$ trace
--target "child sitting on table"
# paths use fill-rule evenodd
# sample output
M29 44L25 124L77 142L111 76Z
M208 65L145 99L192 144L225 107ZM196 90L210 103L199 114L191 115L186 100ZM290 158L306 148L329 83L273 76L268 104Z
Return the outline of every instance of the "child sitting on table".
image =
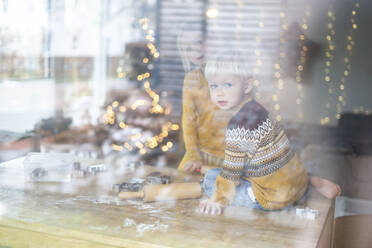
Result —
M225 141L226 145L224 162L221 168L211 170L206 173L203 184L204 191L211 198L200 202L200 212L214 214L221 214L223 207L231 204L253 208L269 210L281 209L289 206L301 198L307 190L309 182L321 193L330 199L341 193L339 186L325 179L308 175L303 165L291 147L288 139L281 126L266 109L254 100L252 92L253 88L253 79L241 57L241 53L234 51L229 51L219 55L216 59L207 63L205 73L209 85L211 101L222 110L232 110L234 114L229 122L226 133Z

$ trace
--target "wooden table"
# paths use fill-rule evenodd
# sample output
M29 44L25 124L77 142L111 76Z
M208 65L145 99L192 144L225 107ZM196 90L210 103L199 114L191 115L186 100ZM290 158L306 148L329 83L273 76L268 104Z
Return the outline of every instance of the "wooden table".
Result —
M148 167L133 172L116 169L114 173L103 173L90 179L78 180L68 184L32 184L24 181L22 158L0 164L0 247L64 247L205 247L302 247L306 248L323 247L331 247L331 239L333 220L334 201L326 199L312 189L304 206L319 210L319 217L314 220L308 220L295 215L295 208L280 211L268 212L235 207L226 208L223 216L206 216L197 212L198 200L182 200L175 202L166 202L144 203L140 201L119 201L111 191L112 184L121 182L136 173L136 177L142 177L155 168ZM186 180L184 175L173 169L162 168L163 173L171 175L176 182ZM199 180L194 177L186 176L187 181Z

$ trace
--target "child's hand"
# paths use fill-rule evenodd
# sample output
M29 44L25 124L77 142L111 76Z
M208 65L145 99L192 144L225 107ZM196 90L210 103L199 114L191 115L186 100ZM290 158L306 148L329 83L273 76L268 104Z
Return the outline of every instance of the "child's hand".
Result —
M198 171L200 172L202 166L202 162L198 160L193 160L186 162L184 166L184 171L189 172Z
M199 211L202 213L206 214L210 214L215 215L213 214L221 215L222 213L222 205L216 202L211 201L210 199L205 199L207 200L202 200L199 205Z

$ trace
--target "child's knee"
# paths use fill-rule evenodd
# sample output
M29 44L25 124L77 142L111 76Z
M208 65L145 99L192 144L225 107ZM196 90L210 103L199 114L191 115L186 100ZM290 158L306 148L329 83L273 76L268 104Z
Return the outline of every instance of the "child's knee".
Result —
M204 191L208 197L211 197L214 191L215 183L217 177L220 171L220 169L219 168L215 168L210 170L205 174L202 185Z

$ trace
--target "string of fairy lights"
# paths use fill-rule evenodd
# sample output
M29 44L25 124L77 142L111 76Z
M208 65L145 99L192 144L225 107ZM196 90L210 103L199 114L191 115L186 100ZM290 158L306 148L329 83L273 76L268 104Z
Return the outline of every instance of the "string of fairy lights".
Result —
M332 4L327 14L330 21L327 24L327 31L326 35L327 47L325 54L326 59L324 71L325 73L324 80L328 87L328 100L325 106L326 108L326 113L324 117L320 119L320 124L324 125L330 122L332 118L340 119L343 110L346 105L346 101L347 93L346 94L347 79L350 75L352 70L351 59L353 55L353 50L355 43L353 36L354 32L358 27L356 20L357 11L360 7L360 3L356 2L351 10L350 25L351 26L346 36L345 46L346 50L343 60L343 65L339 79L334 71L335 49L336 51L335 38L336 33L335 30L335 18ZM364 112L365 114L369 114L369 111L364 109L361 105L359 108L354 109L354 113ZM336 107L336 112L334 116L331 115L331 106Z
M325 52L326 60L324 70L324 80L328 87L328 100L325 106L326 113L320 121L321 126L331 122L331 118L340 119L342 111L345 109L346 103L347 91L346 93L347 80L350 76L352 67L351 62L353 54L353 50L355 43L353 36L358 27L356 20L357 14L361 4L357 1L351 9L350 27L346 37L345 48L345 55L342 60L343 62L343 67L341 71L341 75L337 78L334 65L336 51L335 36L336 38L335 25L335 18L332 5L327 13L329 20L327 24L327 32L325 37L327 42L327 48ZM308 19L311 15L310 6L306 5L304 15L300 26L301 33L299 36L300 54L300 58L297 63L296 74L297 89L298 95L296 99L296 103L299 107L297 118L302 121L304 117L301 106L304 99L304 93L302 84L308 49L305 42L305 31L308 30ZM274 75L277 83L276 86L278 92L284 88L282 77L282 64L286 54L283 45L286 41L283 35L280 36L279 58L276 64L274 64ZM288 25L286 13L284 11L280 12L282 35L288 28ZM368 115L372 112L364 106L360 106L353 109L354 114L360 113ZM280 121L280 104L274 103L274 108L276 112L276 119ZM278 93L272 96L273 101L278 103ZM331 113L331 109L336 109L336 111Z
M347 94L346 90L347 84L347 78L348 78L352 68L351 62L353 55L353 49L355 45L354 36L353 38L354 33L358 28L358 24L356 23L356 19L358 12L359 7L360 9L360 3L356 2L351 10L350 25L351 26L346 37L345 47L346 49L346 54L343 60L344 63L343 74L340 79L341 83L339 87L340 94L338 99L342 104L338 103L337 110L336 118L338 119L340 118L340 114L346 105L346 100ZM356 114L361 113L368 115L371 114L369 110L362 106L357 107L359 108L354 108L353 112Z
M253 74L255 77L254 82L254 86L257 87L261 84L260 83L259 79L255 76L260 74L260 70L263 65L262 59L261 44L262 36L261 38L261 33L262 33L265 26L263 19L264 12L261 9L258 15L259 16L258 23L259 31L255 38L255 44L254 55L255 57L253 69ZM261 98L261 94L258 90L255 94L255 96L258 100Z
M299 120L303 120L304 116L302 108L304 98L303 85L302 87L303 79L303 74L306 64L306 60L308 49L308 48L305 43L305 34L304 32L309 29L308 19L311 14L310 7L311 6L307 5L305 7L305 11L302 19L302 23L300 29L300 33L298 39L300 51L300 58L297 62L296 67L296 83L297 81L296 89L298 94L296 100L295 100L298 107L298 110L297 117Z
M136 145L132 146L129 142L125 142L122 144L112 144L112 149L116 151L123 151L124 149L131 151L136 148L138 149L140 154L144 154L148 152L149 149L153 149L160 147L163 152L167 152L174 144L170 141L164 142L170 131L175 131L179 130L179 125L168 121L162 125L160 133L153 136L145 138L140 132L130 136L130 140ZM136 76L138 82L143 82L143 87L146 92L151 98L151 108L148 110L150 114L160 114L169 115L172 110L168 107L164 107L159 104L160 98L158 94L151 89L150 81L149 80L151 76L151 70ZM123 121L115 114L115 110L117 110L121 113L125 113L128 107L124 105L120 105L118 101L113 101L106 109L104 116L104 124L112 126L116 124L123 129L128 128L128 124ZM150 29L149 20L148 18L142 18L138 21L143 31L145 32L145 37L148 42L146 46L149 50L150 54L155 60L159 58L160 54L153 42L155 41L154 34L154 30ZM146 106L150 103L146 100L138 99L129 107L134 110L141 106ZM142 59L142 64L148 64L151 59L146 57ZM118 69L118 78L125 77L125 73Z
M287 14L285 11L287 6L283 5L280 14L281 31L279 39L280 40L279 47L279 56L277 61L274 65L274 77L276 81L276 92L272 95L272 99L274 103L274 108L276 116L276 120L279 121L282 119L280 111L281 108L279 102L279 98L280 92L284 90L284 85L283 74L285 69L284 67L286 59L288 60L286 52L286 43L288 42L286 39L286 33L289 32L289 23ZM308 48L305 43L305 31L308 30L308 19L310 16L310 6L306 5L304 13L300 27L300 33L298 37L298 45L296 45L296 49L300 49L300 57L298 60L296 56L296 86L297 96L295 101L297 108L297 118L302 121L304 117L302 106L304 98L305 97L302 84L303 82L303 74L306 64L306 59ZM288 63L291 61L287 61Z
M334 40L335 42L335 34L334 24L336 19L333 13L333 5L331 5L330 9L327 13L329 20L327 24L327 30L326 35L327 47L325 53L326 58L324 72L324 80L328 87L328 100L326 104L326 113L324 117L320 121L320 125L324 125L330 122L330 113L332 106L333 95L335 90L335 83L332 77L331 72L333 72L334 58L335 45Z
M282 10L279 14L280 14L280 26L281 30L279 40L280 40L279 47L279 55L277 59L277 61L274 65L274 77L276 81L276 92L272 95L272 99L274 103L274 105L275 117L277 121L281 121L282 117L281 117L279 100L279 96L280 92L284 89L284 82L282 78L282 70L284 62L284 60L286 56L285 47L286 41L285 37L285 33L288 29L288 24L287 15L285 11L283 9L286 9L282 7Z
M350 21L351 27L346 37L346 55L343 59L343 68L342 73L343 73L340 79L340 84L338 88L338 95L337 112L335 117L340 120L340 115L343 109L343 108L346 104L346 88L347 80L346 80L350 73L352 68L351 63L351 59L353 55L353 50L355 43L353 39L353 34L355 29L356 30L357 29L357 25L355 21L355 19L357 12L357 8L361 7L360 6L358 2L352 8Z

